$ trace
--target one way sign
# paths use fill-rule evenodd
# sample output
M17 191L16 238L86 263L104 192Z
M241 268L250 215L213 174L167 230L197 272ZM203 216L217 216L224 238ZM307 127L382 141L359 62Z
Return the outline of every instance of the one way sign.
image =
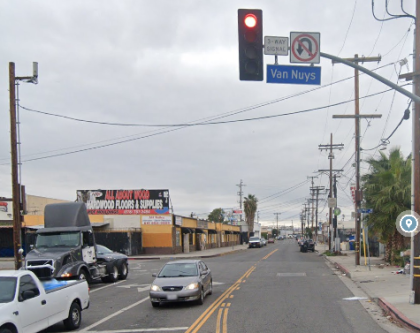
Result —
M291 32L290 35L291 46L290 59L290 63L311 63L320 64L320 33L312 32Z

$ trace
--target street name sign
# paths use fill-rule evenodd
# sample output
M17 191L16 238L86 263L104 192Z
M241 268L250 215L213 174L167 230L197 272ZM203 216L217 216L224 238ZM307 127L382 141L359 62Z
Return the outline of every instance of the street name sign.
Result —
M373 209L372 208L368 209L366 208L362 208L364 209L358 209L358 213L367 214L373 213Z
M321 81L321 67L309 66L278 65L267 65L267 83L294 84L316 85L320 85Z
M288 45L289 39L288 37L266 36L264 38L264 54L267 55L274 55L287 56L288 54Z
M290 32L290 39L291 43L290 50L291 48L290 57L290 63L305 63L320 64L320 33L314 32Z

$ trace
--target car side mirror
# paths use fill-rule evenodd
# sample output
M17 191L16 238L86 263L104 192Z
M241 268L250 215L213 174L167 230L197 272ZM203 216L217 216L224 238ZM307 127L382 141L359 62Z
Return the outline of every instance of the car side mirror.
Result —
M206 270L202 271L201 271L200 275L202 276L207 274L209 272Z
M157 273L152 273L152 277L157 277Z

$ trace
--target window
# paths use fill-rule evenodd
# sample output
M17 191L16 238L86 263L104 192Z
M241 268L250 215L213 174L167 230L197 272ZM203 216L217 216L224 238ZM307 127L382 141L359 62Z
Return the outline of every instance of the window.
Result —
M26 291L30 291L34 293L34 297L39 296L40 294L39 290L35 282L31 276L29 275L25 275L20 278L19 287L19 301L23 301L23 293Z

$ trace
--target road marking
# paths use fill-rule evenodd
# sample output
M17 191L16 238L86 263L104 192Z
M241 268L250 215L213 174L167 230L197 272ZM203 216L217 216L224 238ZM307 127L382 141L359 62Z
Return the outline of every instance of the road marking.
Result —
M216 310L225 299L229 297L231 293L235 290L241 281L245 276L248 272L252 272L255 268L255 266L253 266L239 279L220 296L211 304L209 308L206 309L203 313L189 328L185 333L196 333L204 324Z
M116 312L89 326L83 329L78 331L79 333L86 332L90 329L99 325L120 314L146 301L147 300L149 300L149 296L147 296L147 297L135 303L131 304L131 305L120 310ZM117 331L120 332L122 332L122 330Z
M90 292L91 293L107 288L112 287L118 284L125 282L126 281L118 281L118 282L111 284L106 285L102 287L95 289L92 290L91 288Z
M223 333L227 333L227 322L228 310L230 310L226 308L224 311L223 324Z
M139 288L146 287L150 287L150 284L130 284L126 285L122 285L117 287L124 288L130 288L134 287Z
M347 301L356 300L366 300L369 298L365 297L359 297L355 296L353 297L343 298L343 300L349 300Z

